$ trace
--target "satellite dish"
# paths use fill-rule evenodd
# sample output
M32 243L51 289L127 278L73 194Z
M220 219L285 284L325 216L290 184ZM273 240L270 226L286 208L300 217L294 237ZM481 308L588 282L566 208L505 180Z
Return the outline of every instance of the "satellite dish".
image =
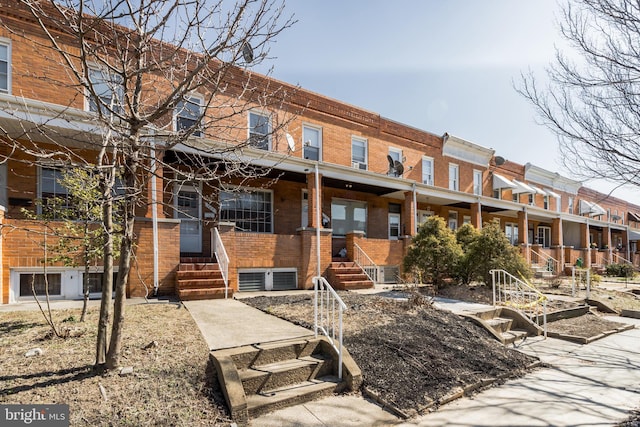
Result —
M503 157L499 156L496 156L494 160L496 165L499 166L503 165L506 161Z
M254 58L254 54L253 49L250 44L245 42L242 47L241 52L242 50L242 55L245 61L245 62L249 63L253 62Z
M394 172L394 159L389 155L387 155L387 159L389 164L389 169L387 173L387 175L392 175Z
M288 133L286 133L286 140L290 151L295 151L295 142L292 136Z

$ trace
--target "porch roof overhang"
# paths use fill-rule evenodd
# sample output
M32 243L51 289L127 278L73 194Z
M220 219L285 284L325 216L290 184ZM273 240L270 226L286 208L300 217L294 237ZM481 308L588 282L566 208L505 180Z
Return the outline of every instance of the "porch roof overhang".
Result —
M586 200L581 199L579 207L579 215L587 214L591 217L599 216L604 215L608 212L601 207L601 206L594 202L590 202Z
M535 194L536 190L532 187L524 183L514 179L513 182L516 186L512 191L514 194L527 193Z
M640 232L632 230L629 230L628 233L628 240L631 241L640 241Z
M637 213L629 211L628 213L627 211L627 220L629 221L640 222L640 215Z

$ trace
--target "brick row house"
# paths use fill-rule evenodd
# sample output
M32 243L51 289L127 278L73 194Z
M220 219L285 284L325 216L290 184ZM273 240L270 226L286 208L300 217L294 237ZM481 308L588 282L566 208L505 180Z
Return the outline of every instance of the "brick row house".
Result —
M292 93L280 109L248 109L242 125L245 138L254 138L260 143L241 152L252 165L270 167L268 176L208 189L195 182L165 186L161 177L171 175L178 168L169 168L148 179L148 193L154 201L139 210L136 220L136 258L128 286L128 296L140 296L152 293L197 297L222 296L196 287L181 289L179 278L199 265L214 264L213 270L223 268L230 292L312 288L312 277L322 274L339 287L350 287L335 270L343 266L367 266L377 282L396 282L405 251L420 224L430 216L439 214L453 230L468 222L477 228L497 218L511 243L520 247L525 258L533 264L553 261L561 271L580 260L587 267L616 262L640 263L636 243L640 238L640 206L584 188L580 182L528 163L520 164L502 159L492 150L450 134L437 135L382 117L378 114L261 76L259 77ZM29 136L36 144L47 144L47 131L58 135L91 133L92 105L84 99L68 100L73 96L64 89L42 83L29 71L40 68L40 57L20 31L39 33L35 22L9 8L0 11L4 24L16 27L14 33L0 28L0 128L5 135L17 138L24 130L24 117L47 124ZM60 185L60 166L28 163L28 154L3 151L0 167L0 215L2 222L0 292L2 304L31 299L30 281L42 282L42 236L47 225L24 217L23 209L39 210L37 201L53 195L64 196L67 189ZM56 264L47 268L50 292L54 298L77 298L81 297L83 268ZM284 111L297 113L286 129L269 134L273 119ZM178 162L188 146L163 153L163 164ZM370 286L369 278L350 270L351 286ZM195 144L203 146L218 144L204 132L194 136ZM95 291L99 291L102 269L96 264L91 271ZM201 198L202 193L218 198L215 207ZM175 114L176 126L190 118ZM227 190L242 185L242 192Z

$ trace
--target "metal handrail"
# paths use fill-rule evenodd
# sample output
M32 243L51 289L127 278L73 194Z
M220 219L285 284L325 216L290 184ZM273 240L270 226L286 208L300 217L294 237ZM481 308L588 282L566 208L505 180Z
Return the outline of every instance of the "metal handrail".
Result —
M545 266L546 271L551 271L552 273L561 271L560 270L560 262L551 256L544 253L540 253L532 249L531 248L531 252L537 256L539 261L540 258L542 258L544 262L543 263ZM549 270L549 260L553 260L553 270Z
M512 275L504 270L498 269L494 269L489 271L492 275L493 287L493 303L494 307L500 305L512 307L525 315L535 324L543 327L545 339L547 336L547 323L546 319L547 309L546 305L548 298L532 285ZM543 324L540 325L539 307L542 306L542 318Z
M338 377L342 380L343 338L343 312L347 310L347 306L323 276L317 276L313 278L314 290L314 332L317 339L319 330L330 339L331 344L338 354ZM338 345L336 345L336 334L337 336ZM337 320L336 317L336 308L337 310Z
M358 244L354 242L354 261L365 273L374 284L378 282L378 267Z
M620 260L622 260L624 263L629 264L633 266L633 262L619 255L619 253L615 252L613 252L612 258L614 258L616 259L616 263L620 264Z
M218 228L214 226L212 234L212 245L214 253L218 261L218 264L221 271L225 286L225 299L229 298L228 297L228 278L229 258L219 233Z

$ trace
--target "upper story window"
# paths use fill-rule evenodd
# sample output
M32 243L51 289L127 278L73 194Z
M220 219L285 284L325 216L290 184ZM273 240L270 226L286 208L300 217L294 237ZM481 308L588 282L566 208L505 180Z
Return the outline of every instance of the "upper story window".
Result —
M4 39L0 38L0 92L5 93L10 93L10 85L11 81L10 77L11 63L10 54L11 54L9 41Z
M387 173L390 176L401 177L403 168L402 165L399 169L397 166L402 164L403 159L402 150L397 148L390 147L388 153L389 165L389 169ZM394 166L391 165L393 162Z
M310 160L321 161L322 145L322 128L314 126L307 125L303 125L303 157Z
M475 170L474 168L473 173L473 193L476 195L482 195L482 171L480 170Z
M434 159L430 157L422 157L422 183L429 185L434 185Z
M459 191L459 169L457 164L452 164L451 162L449 165L449 189L452 190Z
M367 170L367 141L366 139L353 136L352 139L352 167L360 169Z
M533 193L529 193L531 194L528 194L528 203L530 206L534 206L535 204L535 198Z
M192 131L192 135L199 137L203 136L203 131L199 128L192 130L200 120L203 112L202 105L202 99L197 96L192 96L180 101L176 106L176 112L175 131Z
M568 200L568 212L569 214L573 214L574 212L574 197L569 197Z
M549 209L549 196L545 194L543 198L543 208L545 209Z
M264 150L270 150L271 140L270 136L271 130L270 119L267 115L255 112L249 112L249 143L256 148Z
M117 113L123 111L124 101L124 88L121 76L96 68L89 69L89 77L95 96L89 92L87 95L87 109L92 112L101 112L107 116L111 111Z
M222 191L220 194L220 220L234 222L237 229L243 231L252 232L271 233L273 229L272 194L270 191L255 190L246 192L234 192Z

